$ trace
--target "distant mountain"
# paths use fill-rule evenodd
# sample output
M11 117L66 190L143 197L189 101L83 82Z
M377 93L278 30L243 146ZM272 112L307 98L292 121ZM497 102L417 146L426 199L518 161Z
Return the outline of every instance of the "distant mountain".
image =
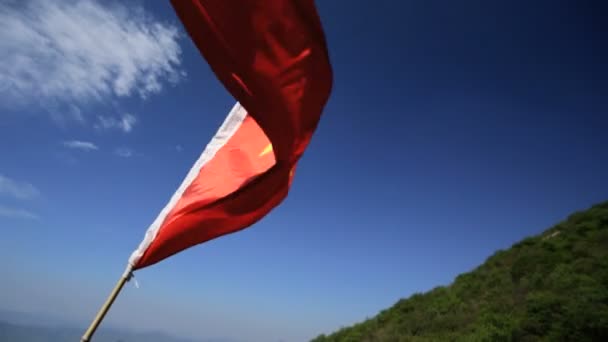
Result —
M58 319L45 315L32 314L7 311L0 311L0 342L46 342L79 341L86 327L76 327ZM132 332L125 330L113 328L101 327L94 335L93 342L235 342L234 340L219 338L212 338L196 340L175 337L163 332ZM42 323L38 324L35 322L36 318L41 318Z
M78 341L80 337L76 331L72 331L65 329L60 329L43 326L38 327L13 324L0 321L0 341L23 342L44 342L67 341ZM115 340L111 342L117 342Z
M73 341L79 341L84 331L82 328L78 329L74 327L58 326L55 327L51 326L24 325L11 323L0 321L0 341L21 342L50 342ZM94 342L195 342L194 340L178 338L159 332L132 333L124 331L107 329L109 330L99 330L94 337Z
M313 342L342 341L364 342L370 341L608 341L608 201L586 211L577 213L538 236L528 238L514 245L510 249L497 252L482 265L471 272L460 275L451 285L438 287L429 292L398 301L394 306L363 322L340 330L328 336L320 335Z

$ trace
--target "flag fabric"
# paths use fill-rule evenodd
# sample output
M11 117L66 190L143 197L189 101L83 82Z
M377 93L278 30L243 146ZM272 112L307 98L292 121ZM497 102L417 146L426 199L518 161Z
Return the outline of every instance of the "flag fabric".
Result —
M297 164L315 131L332 88L333 75L323 29L313 0L172 0L173 7L192 40L219 80L237 101L225 120L168 203L148 229L143 240L130 257L128 269L134 270L149 266L195 245L248 227L261 219L287 196Z

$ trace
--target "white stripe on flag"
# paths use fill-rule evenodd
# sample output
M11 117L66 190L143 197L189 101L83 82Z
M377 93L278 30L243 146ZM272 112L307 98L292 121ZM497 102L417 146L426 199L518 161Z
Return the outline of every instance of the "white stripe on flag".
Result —
M135 251L130 256L127 268L126 273L130 273L133 267L140 259L156 237L160 228L166 217L182 196L184 192L199 174L201 168L210 160L214 157L218 150L226 144L238 129L248 114L245 109L237 102L231 110L223 123L215 135L200 156L168 203L162 210L150 226L146 232L143 240Z

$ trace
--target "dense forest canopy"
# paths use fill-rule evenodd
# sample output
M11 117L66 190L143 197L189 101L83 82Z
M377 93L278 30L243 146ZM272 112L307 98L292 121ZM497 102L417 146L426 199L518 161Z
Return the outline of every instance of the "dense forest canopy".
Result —
M608 341L608 202L603 202L585 211L576 213L538 236L526 238L507 250L498 251L473 271L458 276L451 285L438 287L424 294L417 294L397 302L394 306L363 322L340 330L328 336L320 335L313 342L340 341L589 341Z

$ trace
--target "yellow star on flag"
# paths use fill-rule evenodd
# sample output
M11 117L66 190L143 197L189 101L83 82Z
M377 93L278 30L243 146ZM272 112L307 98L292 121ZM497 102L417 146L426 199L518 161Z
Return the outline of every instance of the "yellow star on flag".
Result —
M259 157L261 157L273 151L273 148L271 143L269 143L259 155Z

